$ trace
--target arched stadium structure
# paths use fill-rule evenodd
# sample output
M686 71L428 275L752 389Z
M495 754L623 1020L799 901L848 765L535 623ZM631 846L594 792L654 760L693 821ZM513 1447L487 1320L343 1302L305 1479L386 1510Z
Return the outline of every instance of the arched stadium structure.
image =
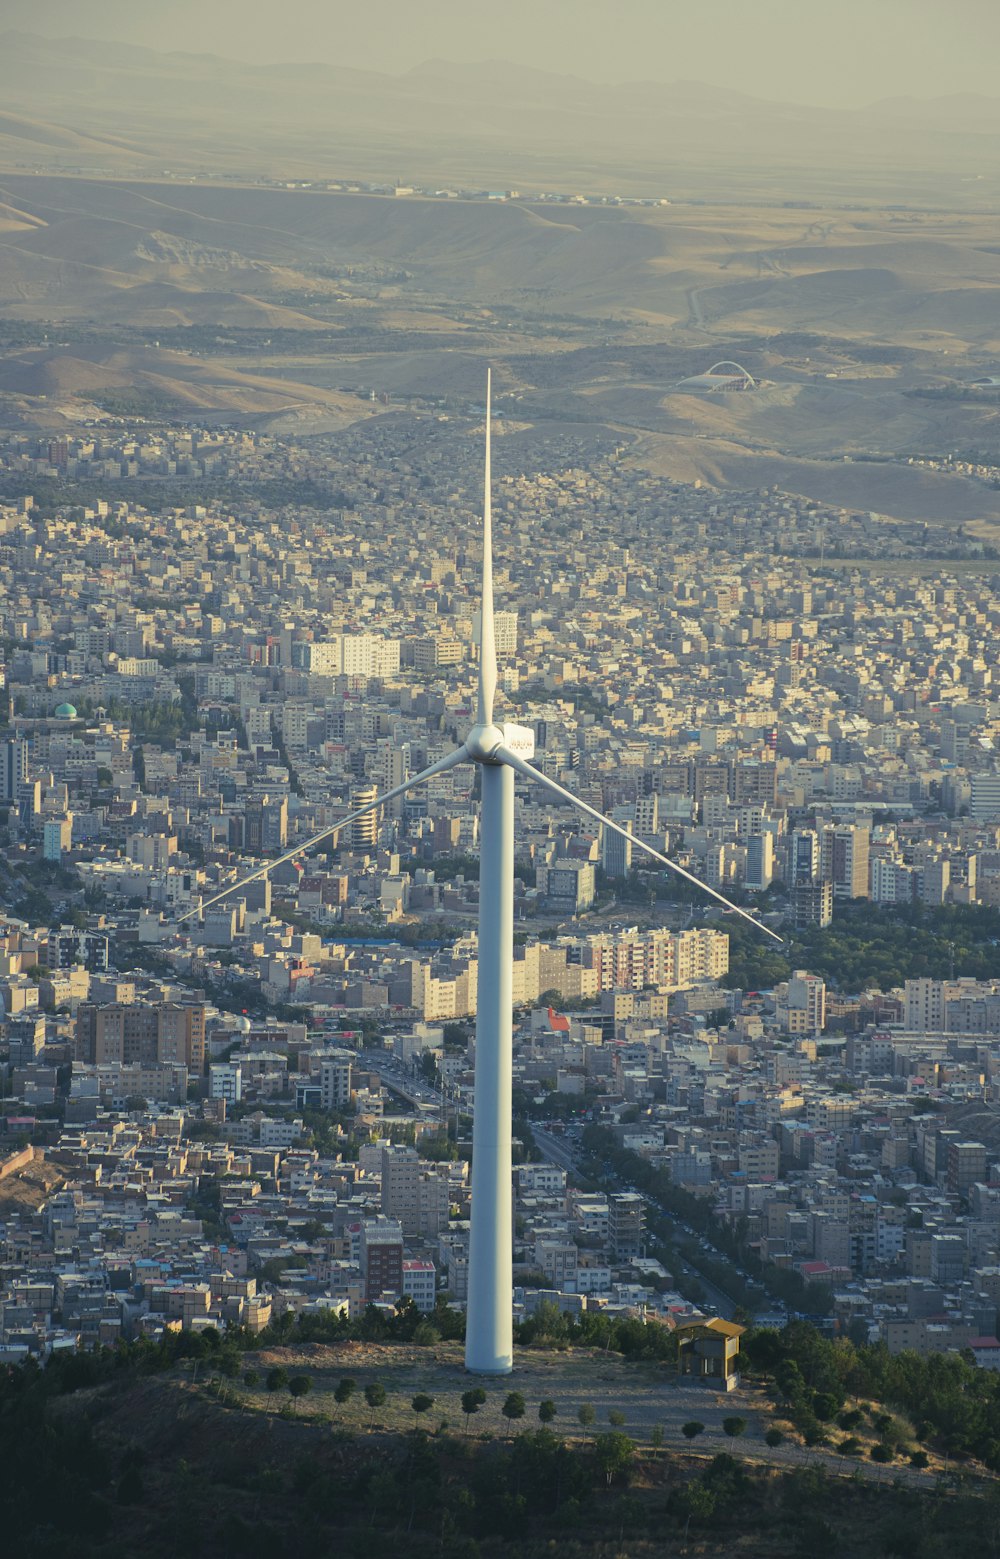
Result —
M703 373L683 379L677 386L677 390L707 393L720 393L755 390L759 387L758 383L750 373L738 363L728 360L723 360L713 365Z

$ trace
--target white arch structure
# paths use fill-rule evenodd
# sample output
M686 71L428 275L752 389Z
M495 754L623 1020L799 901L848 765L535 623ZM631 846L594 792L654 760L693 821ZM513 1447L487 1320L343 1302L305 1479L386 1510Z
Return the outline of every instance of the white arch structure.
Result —
M680 382L678 388L683 389L701 390L707 393L721 393L750 391L759 388L758 381L741 365L731 360L723 360L714 364L703 373L686 378Z

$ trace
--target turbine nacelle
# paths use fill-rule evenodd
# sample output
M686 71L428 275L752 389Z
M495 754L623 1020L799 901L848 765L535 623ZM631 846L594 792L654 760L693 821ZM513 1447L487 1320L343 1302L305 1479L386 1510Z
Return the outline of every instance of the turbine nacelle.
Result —
M534 734L531 728L508 722L500 725L476 723L469 731L464 741L465 752L472 761L486 763L498 761L495 755L501 748L527 760L534 755Z

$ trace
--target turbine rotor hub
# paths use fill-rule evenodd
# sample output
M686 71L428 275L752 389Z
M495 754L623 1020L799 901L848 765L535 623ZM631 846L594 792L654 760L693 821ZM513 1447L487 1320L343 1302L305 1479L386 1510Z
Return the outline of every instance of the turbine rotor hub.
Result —
M493 755L504 742L504 732L494 724L485 725L477 724L471 728L465 740L464 746L470 758L474 761L482 763L494 761Z

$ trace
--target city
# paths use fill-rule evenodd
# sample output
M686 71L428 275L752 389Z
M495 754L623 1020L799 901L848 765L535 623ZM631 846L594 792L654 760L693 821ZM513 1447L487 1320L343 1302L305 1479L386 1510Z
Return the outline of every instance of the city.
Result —
M991 82L937 21L905 61L882 18L851 1L879 69L804 7L792 31L721 0L718 16L521 17L516 0L498 40L474 16L322 17L312 0L289 0L286 39L269 7L244 0L236 30L178 0L167 17L111 15L111 0L36 18L14 0L0 40L0 1328L0 1520L24 1559L293 1559L405 1545L416 1559L823 1559L994 1559L1000 1543L1000 284Z

